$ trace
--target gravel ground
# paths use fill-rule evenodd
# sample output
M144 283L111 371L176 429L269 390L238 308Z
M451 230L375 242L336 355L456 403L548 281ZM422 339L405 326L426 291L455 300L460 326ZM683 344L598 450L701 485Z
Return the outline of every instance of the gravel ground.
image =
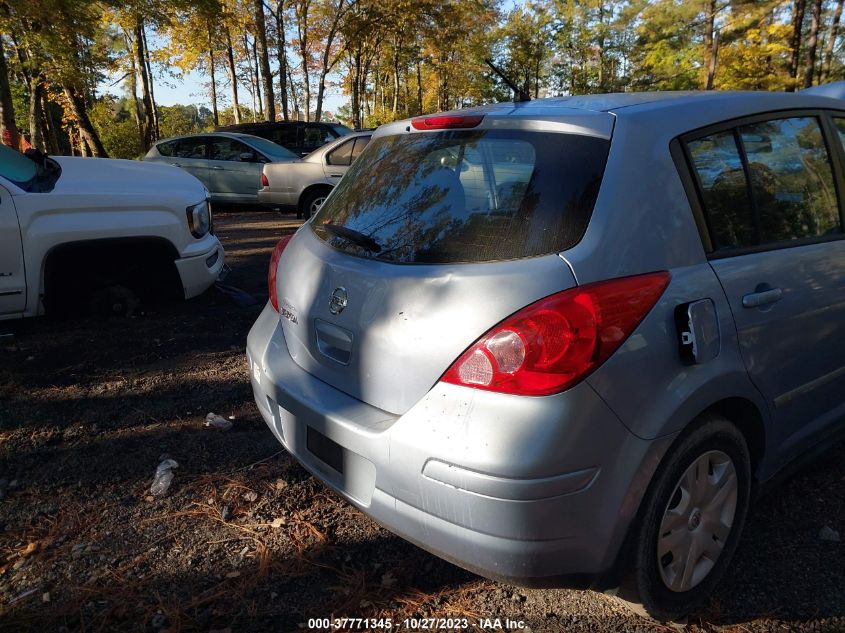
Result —
M275 213L218 214L217 228L233 270L227 282L257 297L256 306L238 307L216 288L196 299L125 319L54 322L38 319L0 326L0 332L15 331L17 344L0 349L0 631L300 631L315 617L465 617L477 631L479 618L520 620L530 631L791 631L845 631L845 543L820 540L819 532L825 525L845 536L845 446L839 444L757 503L730 574L704 609L675 629L640 617L610 596L571 590L525 590L484 580L431 556L383 530L318 483L283 452L264 425L253 404L243 352L246 333L266 300L266 267L274 241L297 226L295 220ZM154 470L166 455L179 462L169 495L155 499L148 493ZM221 432L203 428L204 417L210 410L235 420L233 430Z

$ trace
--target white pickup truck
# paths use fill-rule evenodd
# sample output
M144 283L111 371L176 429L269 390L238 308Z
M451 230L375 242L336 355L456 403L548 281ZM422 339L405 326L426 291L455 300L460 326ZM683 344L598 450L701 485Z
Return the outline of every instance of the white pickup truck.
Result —
M31 158L0 145L0 320L62 312L66 304L81 305L97 300L98 293L111 288L128 289L142 299L172 296L188 298L198 295L215 282L224 264L224 251L213 230L207 190L196 178L175 167L133 161L40 156Z

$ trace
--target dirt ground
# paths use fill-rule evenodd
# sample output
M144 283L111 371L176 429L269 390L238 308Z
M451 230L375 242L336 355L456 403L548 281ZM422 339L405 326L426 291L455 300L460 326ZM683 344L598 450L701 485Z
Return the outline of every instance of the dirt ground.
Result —
M339 616L362 617L466 617L476 631L478 618L508 618L533 631L629 631L674 630L633 614L611 596L576 590L525 590L484 580L438 559L383 530L318 483L281 450L254 407L244 355L245 336L266 299L266 267L275 241L298 224L287 215L242 212L217 215L217 228L233 270L226 282L255 296L259 303L241 308L216 288L196 299L124 319L51 322L41 319L0 325L0 333L14 331L17 344L0 339L0 497L0 631L308 631L308 618ZM757 503L730 573L704 610L694 615L683 628L689 631L845 631L845 543L821 540L818 533L825 525L845 536L845 446L839 445ZM148 494L154 470L167 455L179 463L169 495L155 499ZM203 428L204 417L212 411L234 419L234 428L226 433Z

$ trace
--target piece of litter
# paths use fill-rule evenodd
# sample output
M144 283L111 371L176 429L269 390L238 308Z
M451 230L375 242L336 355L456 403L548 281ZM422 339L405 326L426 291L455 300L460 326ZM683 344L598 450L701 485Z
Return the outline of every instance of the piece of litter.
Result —
M286 523L285 519L284 519L280 517L274 519L271 523L271 527L277 529L285 525L286 525Z
M37 589L33 588L24 592L20 594L9 602L9 605L12 605L23 600L36 593Z
M242 574L238 571L233 571L228 573L227 573L225 577L231 579L238 578Z
M205 427L223 431L227 431L231 429L233 425L232 421L222 417L212 412L209 412L206 417L205 422Z
M243 497L245 501L249 502L253 502L257 500L258 496L257 492L251 491L248 492L244 493Z
M178 463L172 459L164 459L158 466L155 473L154 480L151 486L150 491L153 496L162 496L166 494L174 476L173 469L178 468Z
M45 603L49 603L51 599L51 596L49 592L44 592L42 595L42 602Z

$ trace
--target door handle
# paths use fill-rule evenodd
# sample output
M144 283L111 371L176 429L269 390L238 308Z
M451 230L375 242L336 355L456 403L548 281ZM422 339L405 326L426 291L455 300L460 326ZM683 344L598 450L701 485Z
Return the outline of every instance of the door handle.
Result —
M169 165L180 167L181 165L178 163L174 162L170 162Z
M331 173L327 175L331 176L330 177L340 178L344 175L343 174Z
M742 304L744 308L756 308L775 303L783 298L783 291L779 288L759 289L753 293L747 294L742 297Z
M212 166L208 168L211 170L224 170L224 168L219 166Z

